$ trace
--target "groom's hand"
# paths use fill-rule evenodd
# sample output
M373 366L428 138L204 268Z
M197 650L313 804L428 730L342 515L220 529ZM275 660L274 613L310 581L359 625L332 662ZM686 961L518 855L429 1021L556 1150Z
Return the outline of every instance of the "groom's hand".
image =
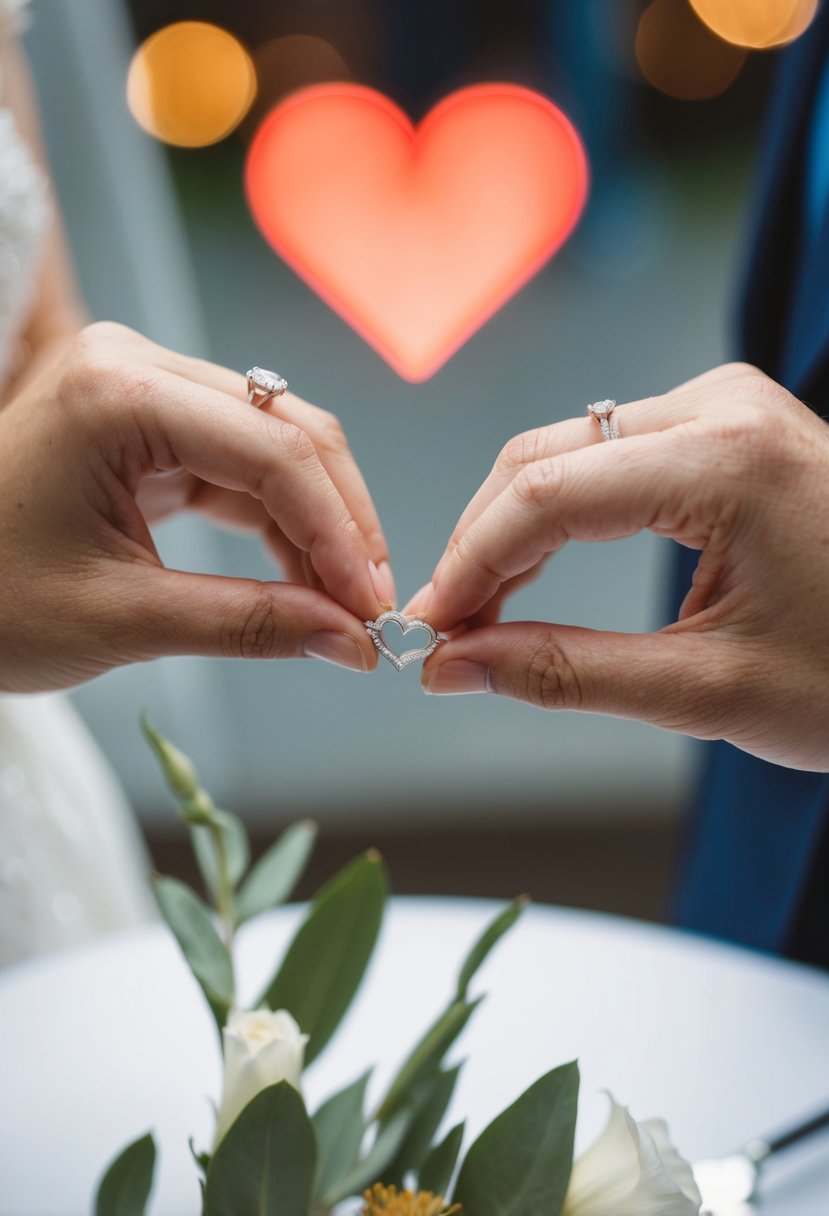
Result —
M622 439L602 443L597 424L585 416L513 439L457 526L429 587L408 606L441 631L462 630L438 649L424 666L423 685L432 694L490 691L549 709L572 709L630 717L702 738L726 738L745 750L780 764L829 771L829 431L823 421L755 368L731 364L702 376L665 395L626 405L617 411ZM539 623L479 624L494 619L504 592L570 540L609 541L645 529L702 551L694 581L677 622L655 634L631 635Z
M385 541L373 504L335 418L289 394L260 410L247 403L245 377L211 364L175 354L118 325L103 324L83 330L66 355L31 383L0 413L0 567L0 689L31 690L72 685L120 664L176 653L257 658L314 656L362 671L376 667L377 653L361 622L392 604L394 593ZM285 569L289 584L199 575L164 568L159 558L148 525L183 509L197 509L226 525L259 532Z

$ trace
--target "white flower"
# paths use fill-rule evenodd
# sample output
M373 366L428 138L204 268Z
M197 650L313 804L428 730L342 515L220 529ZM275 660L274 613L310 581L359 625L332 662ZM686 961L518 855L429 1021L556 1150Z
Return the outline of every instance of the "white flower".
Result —
M291 1014L283 1010L273 1012L263 1009L254 1011L233 1010L223 1031L224 1061L223 1091L218 1113L214 1148L217 1146L245 1106L263 1089L284 1080L299 1090L307 1035L303 1034Z
M610 1095L611 1111L607 1127L599 1138L574 1164L569 1187L561 1216L698 1216L701 1198L689 1165L670 1143L665 1123L659 1119L637 1124L625 1107L619 1106Z

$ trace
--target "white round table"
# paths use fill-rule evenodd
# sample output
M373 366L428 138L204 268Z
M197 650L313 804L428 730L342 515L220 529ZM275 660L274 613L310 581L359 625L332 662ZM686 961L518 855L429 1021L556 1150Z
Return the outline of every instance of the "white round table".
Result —
M689 1158L719 1154L825 1105L829 1097L829 976L677 933L598 915L534 906L496 950L478 976L474 989L489 993L453 1054L467 1059L446 1126L467 1116L467 1141L545 1070L577 1056L582 1064L582 1092L577 1148L583 1148L604 1125L607 1088L639 1118L664 1115L678 1147ZM152 1128L161 1150L152 1210L153 1216L186 1216L199 1210L188 1136L208 1147L220 1074L216 1032L198 990L165 927L159 926L103 940L87 948L0 971L0 1216L71 1216L87 1212L100 1169L125 1143ZM378 1092L404 1053L446 1001L462 955L497 906L485 901L424 899L393 900L374 963L354 1007L333 1043L307 1074L306 1094L310 1107L376 1062L372 1086ZM769 1216L820 1216L829 1210L829 1143L826 1136L770 1165L760 1212ZM253 998L302 914L296 906L265 916L240 936L239 951L243 996Z

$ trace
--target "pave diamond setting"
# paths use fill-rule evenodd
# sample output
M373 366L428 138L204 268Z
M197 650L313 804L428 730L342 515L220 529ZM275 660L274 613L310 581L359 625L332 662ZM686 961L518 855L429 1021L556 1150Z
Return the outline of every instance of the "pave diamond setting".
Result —
M249 399L252 403L259 397L257 404L261 404L262 400L281 395L288 389L287 381L276 373L256 366L248 370L247 377Z
M374 621L365 621L364 624L378 652L392 664L398 672L411 664L428 658L437 648L441 641L433 627L427 622L418 618L408 618L396 611L391 610L383 613ZM389 622L398 626L404 636L411 632L421 630L428 635L429 640L427 645L399 654L390 647L383 636L383 629Z
M603 440L620 439L620 434L618 422L614 412L618 403L612 399L606 399L587 405L587 412L599 425Z

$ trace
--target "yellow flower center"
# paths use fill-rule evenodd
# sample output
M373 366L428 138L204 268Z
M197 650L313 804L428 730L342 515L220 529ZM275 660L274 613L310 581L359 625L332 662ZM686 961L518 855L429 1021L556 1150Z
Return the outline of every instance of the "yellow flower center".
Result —
M379 1183L364 1192L364 1204L361 1210L361 1216L453 1216L461 1210L461 1204L448 1205L444 1198L431 1192L405 1190L400 1193L395 1185L387 1187Z

